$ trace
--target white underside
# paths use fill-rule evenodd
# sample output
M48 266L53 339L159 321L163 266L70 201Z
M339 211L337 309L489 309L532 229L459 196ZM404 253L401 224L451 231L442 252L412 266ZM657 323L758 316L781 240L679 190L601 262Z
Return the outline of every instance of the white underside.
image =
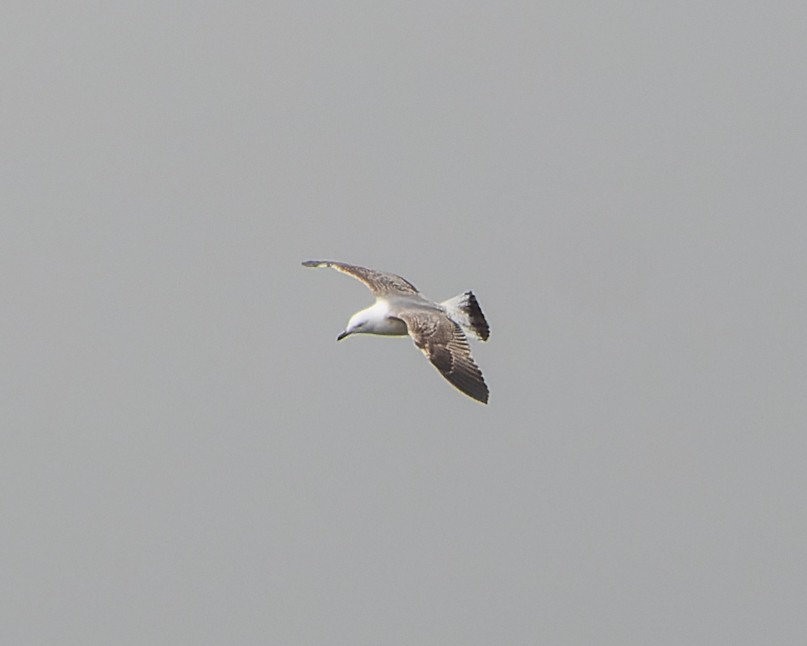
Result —
M390 315L391 308L389 302L384 299L379 299L372 306L358 312L351 317L347 329L351 333L357 333L398 336L408 335L408 330L404 322Z

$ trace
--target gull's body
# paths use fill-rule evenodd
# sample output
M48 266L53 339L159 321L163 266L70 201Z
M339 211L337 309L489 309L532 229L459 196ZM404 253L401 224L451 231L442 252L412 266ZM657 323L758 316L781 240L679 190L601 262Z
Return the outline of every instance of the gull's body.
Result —
M351 317L345 330L338 336L338 340L357 333L397 336L409 335L417 346L449 382L469 396L483 403L487 403L489 392L481 372L473 360L465 333L469 333L484 341L489 337L489 327L473 294L469 291L441 303L432 302L421 295L413 285L399 276L348 264L330 261L307 261L302 264L308 267L329 267L358 279L368 287L377 299L373 305L356 313Z

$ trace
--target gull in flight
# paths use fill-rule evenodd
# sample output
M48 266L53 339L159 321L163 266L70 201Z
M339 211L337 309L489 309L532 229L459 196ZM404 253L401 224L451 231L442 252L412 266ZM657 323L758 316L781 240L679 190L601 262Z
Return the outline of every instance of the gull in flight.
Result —
M488 403L489 391L481 372L471 355L466 333L486 342L489 336L489 326L473 293L469 291L439 303L425 299L412 284L400 276L339 262L312 260L301 263L307 267L329 267L359 280L368 287L377 300L373 305L354 314L349 320L346 328L336 339L341 340L350 335L359 333L398 336L410 335L416 345L449 382L465 394L482 403Z

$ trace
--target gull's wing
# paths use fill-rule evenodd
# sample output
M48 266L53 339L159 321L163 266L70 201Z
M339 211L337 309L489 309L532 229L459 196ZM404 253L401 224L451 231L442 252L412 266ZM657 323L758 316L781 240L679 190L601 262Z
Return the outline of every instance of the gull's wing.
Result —
M444 314L436 311L413 310L396 313L396 316L406 323L409 334L417 346L450 383L469 396L483 403L488 401L489 391L481 372L471 356L468 341L461 328Z
M403 278L394 274L386 273L358 266L332 261L312 260L301 263L307 267L330 267L340 272L354 277L366 285L376 297L392 294L419 294L418 290L410 283Z

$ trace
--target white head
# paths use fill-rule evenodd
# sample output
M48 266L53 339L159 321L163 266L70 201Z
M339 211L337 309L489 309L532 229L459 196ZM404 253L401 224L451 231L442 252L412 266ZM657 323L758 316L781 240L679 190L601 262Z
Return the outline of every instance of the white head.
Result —
M342 333L338 335L337 340L341 340L352 334L357 333L368 332L372 329L370 308L357 312L351 316L345 329Z

